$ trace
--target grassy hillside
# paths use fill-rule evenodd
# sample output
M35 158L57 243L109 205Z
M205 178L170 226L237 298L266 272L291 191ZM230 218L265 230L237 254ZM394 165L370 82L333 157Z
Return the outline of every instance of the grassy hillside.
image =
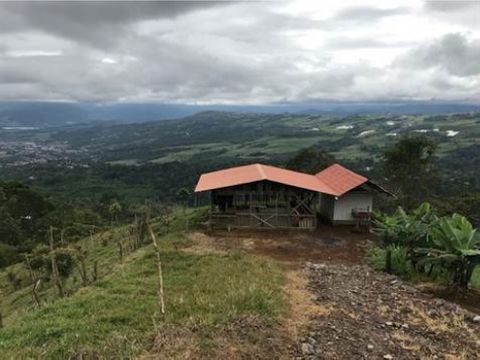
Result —
M237 339L236 344L240 353L250 351L266 340L260 330L254 329L272 328L286 309L287 301L282 289L285 280L282 268L272 262L237 253L191 253L183 250L188 244L188 239L174 229L181 226L181 221L173 221L172 232L160 238L166 297L166 316L162 319L158 311L157 296L157 274L153 247L149 244L130 254L120 263L113 239L123 233L121 228L85 240L92 255L88 262L99 261L99 280L82 288L75 274L65 282L71 295L63 299L57 299L52 284L47 283L40 296L45 305L40 309L36 309L30 295L30 286L14 290L6 279L8 272L20 273L25 270L19 265L5 269L0 276L1 292L0 308L4 317L4 327L0 332L0 352L3 358L55 358L62 359L79 354L125 358L141 354L151 349L181 332L189 332L188 345L194 353L203 355L219 351L217 338L231 332L234 324L239 323L248 328L250 323L255 326L250 329L248 338ZM171 351L180 351L175 344L163 344ZM161 340L157 340L158 334L162 334Z

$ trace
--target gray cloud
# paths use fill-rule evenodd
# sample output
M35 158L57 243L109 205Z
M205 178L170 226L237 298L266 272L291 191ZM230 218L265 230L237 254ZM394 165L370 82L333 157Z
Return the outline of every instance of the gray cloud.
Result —
M48 2L31 1L33 2L10 2L2 4L0 14L2 18L2 24L0 28L3 32L16 31L24 29L37 29L61 37L87 43L94 46L110 47L122 37L128 35L129 30L128 25L142 20L173 18L192 11L204 9L214 6L229 4L210 1L167 1L163 2L153 1L105 1L91 2L87 1L61 2L54 1Z
M389 9L371 7L361 6L356 6L354 7L349 7L344 9L337 14L334 19L344 21L344 20L348 21L365 22L375 21L385 17L407 14L409 12L408 8L403 7L387 8Z
M460 34L447 34L440 39L429 44L422 45L412 51L400 60L401 64L405 64L411 66L422 69L436 67L444 70L450 74L461 77L480 75L480 42L478 39L473 41L468 41L464 35Z
M195 103L249 103L290 102L326 99L353 100L446 98L451 99L471 99L479 96L480 72L476 59L480 58L478 41L472 40L471 34L451 34L429 42L419 43L416 37L403 36L403 29L388 28L386 22L376 21L394 15L410 16L410 26L414 23L411 10L400 7L387 9L368 7L348 7L328 19L318 20L313 16L286 11L282 7L285 3L260 2L212 3L67 3L0 4L2 40L0 44L0 99L68 100L105 102L118 101L149 101ZM379 62L374 61L386 54L386 58ZM389 64L396 55L397 60Z
M440 0L442 1L426 0L425 3L425 7L429 10L451 13L453 11L473 10L478 9L479 3L475 0Z
M436 17L445 21L457 24L463 26L467 29L476 28L480 28L480 1L474 0L451 0L433 1L424 1L424 11L430 16Z

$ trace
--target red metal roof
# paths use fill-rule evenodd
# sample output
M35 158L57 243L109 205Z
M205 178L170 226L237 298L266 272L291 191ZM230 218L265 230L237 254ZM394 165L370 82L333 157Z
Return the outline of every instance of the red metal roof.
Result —
M333 190L336 196L340 196L353 189L369 181L368 179L338 164L334 164L320 172L315 175L318 179L329 187Z
M201 175L195 190L195 192L199 192L222 188L266 180L318 192L339 196L369 180L337 164L331 166L316 175L312 175L260 164L253 164L244 166L236 167L212 172Z
M265 180L305 189L334 195L331 189L316 177L312 175L260 164L253 164L244 166L236 167L212 172L201 175L196 187L195 192L199 192L222 188Z

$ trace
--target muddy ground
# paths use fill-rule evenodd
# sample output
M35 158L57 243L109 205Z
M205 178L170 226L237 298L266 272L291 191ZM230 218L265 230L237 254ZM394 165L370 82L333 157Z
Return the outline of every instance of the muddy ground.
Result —
M208 233L197 233L193 236L203 236L209 239L209 245L218 249L246 251L253 254L271 258L293 265L303 264L307 261L340 263L347 264L357 264L362 262L366 248L373 243L374 238L372 234L355 232L352 227L338 227L324 226L313 232L293 230L273 230L257 231L251 230L219 231Z
M191 233L192 245L186 251L199 252L215 251L219 252L240 251L281 261L288 266L288 284L286 289L292 304L289 316L284 320L283 329L276 329L277 334L271 333L270 337L281 341L273 341L272 346L284 346L287 352L258 351L257 356L245 358L268 359L274 354L283 354L279 358L316 359L480 359L480 319L476 314L448 301L443 300L402 281L396 277L375 271L363 264L365 251L375 240L372 234L354 232L350 227L340 228L324 227L313 233L289 231L245 231L202 233Z

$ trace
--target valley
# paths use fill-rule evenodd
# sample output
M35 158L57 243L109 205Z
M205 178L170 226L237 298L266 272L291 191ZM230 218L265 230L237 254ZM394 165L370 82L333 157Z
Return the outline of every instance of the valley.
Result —
M300 149L312 146L319 147L333 154L340 160L348 162L365 162L370 167L378 160L380 152L401 137L407 135L425 135L435 140L439 146L439 152L442 157L457 153L465 149L474 149L480 145L480 113L445 115L360 115L341 117L318 115L203 112L185 118L143 123L120 125L105 124L99 125L92 124L41 129L12 129L0 131L0 164L5 167L15 167L27 165L29 160L61 166L62 160L68 159L75 165L79 160L94 163L100 162L115 165L128 165L163 164L172 162L195 163L201 162L240 163L259 161L283 161Z

